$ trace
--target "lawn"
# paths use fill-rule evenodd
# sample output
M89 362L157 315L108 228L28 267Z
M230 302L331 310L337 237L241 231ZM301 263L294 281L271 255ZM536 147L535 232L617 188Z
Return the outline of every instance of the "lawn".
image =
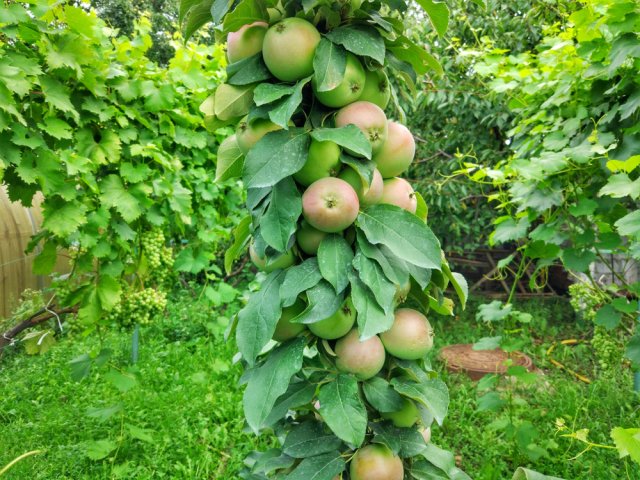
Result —
M138 362L130 366L132 332L109 331L102 337L67 336L43 356L27 356L21 351L8 351L0 361L0 383L3 387L0 402L0 466L20 455L36 449L44 452L21 461L7 474L6 479L104 479L111 478L234 479L246 453L269 445L243 430L239 366L233 365L234 345L224 343L223 333L227 319L184 292L174 295L166 316L152 326L142 329ZM490 392L508 400L499 412L478 410L477 385L463 376L445 373L451 396L450 412L442 428L434 427L433 442L453 450L472 479L508 479L518 465L568 479L597 479L640 478L640 470L628 461L618 460L616 450L594 449L577 457L584 448L580 443L557 435L555 422L559 417L575 429L590 427L589 440L610 445L609 431L615 426L631 427L638 422L637 398L631 391L631 375L628 368L607 376L598 374L589 344L582 343L572 347L558 347L554 355L559 362L593 380L589 385L554 367L545 353L551 343L568 338L587 338L588 329L574 318L569 304L562 299L524 303L518 307L534 315L529 330L517 333L526 341L524 349L543 372L528 383L503 382ZM438 348L451 343L470 342L492 332L476 322L473 315L478 303L474 300L465 314L454 319L434 318ZM72 376L88 366L86 362L69 363L89 351L94 358L89 375L77 382ZM223 314L233 315L235 304ZM440 363L434 359L434 367L441 369ZM534 334L544 330L544 338ZM510 436L512 427L519 433Z

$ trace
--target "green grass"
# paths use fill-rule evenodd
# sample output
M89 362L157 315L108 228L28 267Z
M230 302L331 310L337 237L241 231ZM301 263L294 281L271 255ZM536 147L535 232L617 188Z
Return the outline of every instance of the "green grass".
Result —
M139 362L130 367L131 333L109 332L102 338L66 338L42 356L28 356L18 349L6 353L0 361L0 467L27 451L41 449L46 452L21 461L5 475L8 480L63 479L234 479L246 453L257 448L267 448L271 439L259 439L243 430L241 401L243 389L238 386L240 368L231 364L235 346L221 340L226 319L185 293L172 301L167 317L142 330ZM615 450L592 450L575 459L582 449L578 443L558 436L553 423L562 416L570 427L590 429L589 438L598 443L612 444L608 433L613 426L638 427L638 397L631 392L631 376L626 368L609 377L598 376L590 346L558 347L553 358L594 380L589 386L551 365L544 352L554 340L587 337L588 329L576 322L565 301L533 302L520 307L534 315L530 328L516 334L523 339L523 348L544 372L532 385L501 387L503 395L512 390L515 401L511 411L514 425L528 422L524 431L531 434L520 443L531 441L541 449L534 462L524 446L509 439L508 428L497 428L495 420L508 415L476 411L478 394L475 384L462 375L444 374L451 391L450 413L443 427L434 427L433 442L453 450L463 468L476 480L509 479L518 465L568 479L597 479L640 478L640 470L630 462L618 460ZM465 343L494 333L474 320L475 303L462 318L434 320L438 348L451 343ZM93 367L89 376L78 382L71 379L69 361L90 351L95 355L106 347L113 352L107 364ZM99 456L102 439L116 448L104 459L94 460L90 456ZM105 408L121 405L122 409L104 420L98 418ZM112 372L120 368L126 378Z

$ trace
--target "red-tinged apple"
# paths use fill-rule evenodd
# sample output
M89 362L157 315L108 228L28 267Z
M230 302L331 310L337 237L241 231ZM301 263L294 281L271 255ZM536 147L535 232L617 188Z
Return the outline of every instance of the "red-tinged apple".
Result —
M336 343L334 351L336 354L336 365L339 370L344 372L354 374L359 380L366 380L373 377L379 373L383 366L385 361L385 349L379 337L375 336L363 341L359 339L358 329L354 329L345 336L339 339Z
M313 227L326 233L337 233L349 227L357 218L359 210L359 200L355 191L346 181L333 177L326 177L311 184L303 194L302 198L304 219Z
M417 207L417 199L414 191L409 182L401 178L397 177L392 179L388 179L384 181L383 192L380 203L395 205L408 211L411 213L415 214Z
M396 310L393 324L391 328L380 335L383 344L387 352L397 358L407 360L416 360L424 358L432 348L434 339L433 330L427 318L421 313L415 310L406 308Z
M357 101L340 109L335 116L335 123L337 128L352 124L357 126L364 134L371 144L373 154L377 153L382 147L387 137L387 132L388 128L386 116L383 110L374 103L362 101Z
M392 178L400 175L408 169L415 157L416 146L415 141L413 136L407 127L397 122L389 121L387 139L380 150L372 157L383 178Z
M404 470L402 460L397 456L387 447L381 444L370 444L358 450L351 460L350 469L350 476L351 480L404 480Z
M227 54L228 62L231 64L252 56L262 51L263 42L269 25L265 22L258 21L253 23L242 26L238 31L229 33L227 37Z
M314 25L303 19L290 16L270 27L265 36L262 50L265 63L270 72L281 81L292 82L305 78L313 73L313 61L316 49L321 39L320 34Z

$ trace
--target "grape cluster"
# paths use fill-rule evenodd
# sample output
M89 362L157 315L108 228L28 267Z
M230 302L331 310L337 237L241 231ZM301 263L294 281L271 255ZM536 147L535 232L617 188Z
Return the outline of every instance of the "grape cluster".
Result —
M605 371L610 371L620 366L623 356L623 350L622 345L618 343L612 333L606 330L604 327L596 326L594 332L591 343L596 353L600 367Z
M581 316L586 320L593 321L595 317L597 309L602 300L596 295L591 287L587 283L579 282L569 286L570 299L570 303L575 312Z
M124 294L119 302L110 313L109 320L117 323L125 327L131 326L137 324L144 325L149 324L154 317L165 310L167 303L166 292L152 288L145 288L145 289Z
M141 236L141 243L142 251L147 261L148 273L149 280L153 283L160 285L164 284L169 278L171 273L171 268L173 264L173 253L171 248L165 245L166 241L165 236L161 229L154 228L145 232Z
M595 326L593 335L591 340L591 344L594 349L596 357L602 370L608 371L619 366L622 361L623 355L623 347L620 342L616 339L614 332L610 332L601 326ZM587 284L581 282L573 284L569 288L569 292L571 297L570 302L575 311L581 315L586 320L595 321L596 313L603 301L596 291Z

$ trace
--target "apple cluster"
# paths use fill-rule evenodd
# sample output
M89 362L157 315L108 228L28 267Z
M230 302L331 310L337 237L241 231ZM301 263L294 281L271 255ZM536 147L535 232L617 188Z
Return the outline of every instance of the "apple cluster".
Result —
M404 261L375 238L375 225L363 228L363 213L372 212L370 224L393 215L398 227L411 226L410 230L383 234L411 235L411 228L426 228L426 205L406 180L400 177L414 161L416 150L415 139L407 127L386 117L393 91L383 64L353 52L358 48L345 48L343 62L318 62L324 32L301 15L249 23L227 34L227 54L230 65L263 65L269 71L268 90L259 86L253 92L278 100L287 94L294 98L297 85L299 97L284 120L275 121L268 109L284 105L264 100L236 123L235 134L225 140L219 150L259 165L260 157L273 156L270 140L285 131L298 129L308 135L304 162L280 182L288 182L280 194L285 200L272 196L275 182L249 185L248 201L251 217L249 256L256 267L269 275L260 300L241 311L239 326L253 342L249 348L245 337L237 342L250 369L248 393L260 382L270 368L284 368L274 358L286 356L301 344L306 357L322 357L311 370L322 370L332 381L344 375L354 380L355 395L362 404L364 423L361 440L342 430L323 399L322 380L313 388L305 408L282 395L292 417L298 433L305 430L309 414L324 423L349 448L341 455L349 465L336 470L337 478L356 480L403 480L407 460L382 441L375 441L371 425L392 425L397 435L411 428L425 445L429 443L432 415L425 406L424 394L411 395L410 388L429 378L422 365L433 344L433 330L426 316L418 310L404 306L414 289L422 296L442 258L436 238L432 239L437 249L434 267L424 268L425 263ZM260 230L265 212L278 202L279 208L269 226L287 232L281 225L294 219L294 228L281 249L273 248ZM278 476L307 466L305 455L295 457L294 448L284 449L284 453L305 461L284 462ZM267 424L261 413L248 415L249 424L255 429ZM281 150L282 158L263 162L266 169L289 158L287 150ZM275 300L278 316L271 326L267 306ZM273 342L271 347L253 341L266 331ZM272 347L272 357L255 366L256 358ZM340 303L328 314L323 298L329 303L339 297ZM299 366L286 375L303 377ZM318 282L326 284L331 294L325 296ZM296 198L300 199L301 214L295 215ZM256 402L245 397L245 409ZM368 314L378 316L369 323ZM248 336L246 328L256 328ZM305 363L300 349L299 361ZM376 327L363 327L377 322ZM249 350L254 358L246 358Z

